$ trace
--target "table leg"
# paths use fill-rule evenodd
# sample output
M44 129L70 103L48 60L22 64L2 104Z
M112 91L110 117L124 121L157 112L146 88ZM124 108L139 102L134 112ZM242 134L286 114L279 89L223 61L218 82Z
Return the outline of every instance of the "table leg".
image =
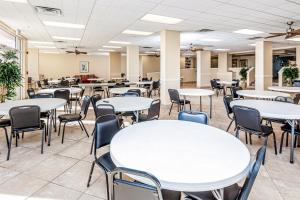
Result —
M210 118L212 118L212 94L210 97Z
M76 93L75 99L76 97L75 106L75 115L77 110L77 105L78 101L77 103L78 94Z
M50 113L50 117L49 115L50 121L48 129L48 146L50 146L51 138L52 127L54 114L54 110L51 110Z
M184 97L184 101L183 110L186 111L186 96L182 96Z
M200 110L202 113L202 97L200 95Z
M214 196L217 200L223 200L224 198L224 189L223 188L221 189L213 190L212 192Z
M288 120L289 125L290 123L291 129L291 143L290 147L291 145L290 150L290 163L294 163L294 142L295 128L294 130L295 126L295 120Z
M136 122L138 123L139 119L139 111L135 111L137 112L133 112L136 118Z
M55 108L54 113L54 130L56 133L57 129L57 121L56 123L57 117L57 111Z

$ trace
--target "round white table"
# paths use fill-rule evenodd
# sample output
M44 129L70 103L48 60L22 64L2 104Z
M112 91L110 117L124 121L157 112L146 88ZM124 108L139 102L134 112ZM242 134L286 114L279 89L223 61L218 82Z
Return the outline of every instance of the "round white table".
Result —
M141 85L150 85L154 82L152 81L138 81L140 82L136 82L135 81L136 85L140 86Z
M51 137L51 133L54 115L55 113L55 109L56 109L65 105L66 104L66 100L58 98L39 98L35 99L29 99L19 100L9 101L2 103L0 103L0 115L9 115L9 110L14 107L21 106L36 105L40 107L41 112L45 112L49 111L50 115L49 118L50 120L48 130L49 128L49 134L48 145L50 146Z
M142 97L111 97L113 98L108 98L98 101L97 101L96 105L103 104L111 104L114 108L116 113L117 112L134 112L135 115L137 120L136 120L138 123L139 111L149 109L153 100L154 99Z
M144 88L138 87L121 87L119 88L112 88L108 91L112 94L114 94L121 95L127 92L129 91L127 90L134 89L138 89L142 92L140 93L144 93L148 91Z
M257 109L260 113L261 117L266 118L287 120L287 121L291 126L292 128L291 133L292 135L291 140L291 144L294 144L294 132L295 122L296 120L300 120L300 105L299 105L288 103L274 101L260 100L235 100L230 103L231 108L232 107L236 105L240 106L244 106ZM294 161L294 145L289 145L291 146L290 157L290 162L293 163Z
M286 93L280 92L271 91L251 90L238 90L237 93L240 96L253 98L264 99L274 99L279 96L286 97L290 97L290 95Z
M269 90L282 92L291 93L293 94L300 93L300 87L290 87L282 86L284 87L276 86L272 86L268 87Z
M232 135L220 129L210 126L192 122L175 120L155 120L146 122L135 124L119 131L113 138L110 147L110 152L113 162L119 167L126 167L147 172L154 175L160 181L162 188L177 191L188 191L192 192L201 191L211 191L222 200L222 188L224 188L238 182L247 175L251 164L250 154L246 146L238 139Z
M38 91L37 90L37 94L42 93L46 93L55 94L53 93L57 90L65 89L69 90L71 95L73 94L77 94L81 92L83 90L80 88L70 87L72 88L56 88L46 89L42 89Z
M104 78L90 78L86 80L94 82L100 82L104 80Z
M226 86L231 85L237 83L237 81L216 81L217 83L223 85L228 85Z
M55 84L54 85L61 83L60 82L62 81L60 80L48 80L48 83L51 85Z
M200 111L202 111L202 96L208 96L210 99L210 119L212 116L212 96L214 95L214 91L206 89L196 89L190 88L192 89L187 88L185 89L178 89L179 95L183 96L184 97L184 101L186 101L186 96L195 96L200 97ZM185 106L184 104L184 108L185 110Z

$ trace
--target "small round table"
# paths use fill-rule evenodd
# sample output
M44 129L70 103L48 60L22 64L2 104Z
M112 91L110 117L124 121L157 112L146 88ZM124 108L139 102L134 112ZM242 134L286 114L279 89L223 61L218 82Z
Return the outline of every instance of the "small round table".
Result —
M50 115L49 117L50 121L49 126L48 128L49 132L48 146L50 146L51 137L51 133L54 115L55 111L54 110L65 105L66 104L66 100L58 98L39 98L35 99L27 99L21 100L9 101L0 104L0 115L9 115L9 110L14 107L21 106L36 105L40 107L41 112L45 112L49 111Z
M71 95L73 94L77 94L81 92L83 90L80 88L70 87L72 88L56 88L46 89L42 89L38 91L37 90L37 94L42 93L46 93L55 94L53 93L57 90L65 89L69 90Z
M238 82L236 81L216 81L217 83L223 85L228 85L226 86L230 85L235 84Z
M141 85L150 85L154 82L152 81L138 81L140 82L136 82L135 81L136 85L140 86Z
M250 107L256 109L260 112L261 117L265 118L278 119L282 119L287 121L291 126L291 136L292 134L291 141L290 158L290 162L293 163L294 161L294 132L295 122L296 120L300 120L300 105L299 105L288 103L274 101L260 100L235 100L230 103L231 108L232 107L236 105Z
M104 100L97 101L96 105L103 104L111 104L114 108L116 112L132 112L134 113L136 117L136 120L138 123L139 111L149 109L153 100L154 99L142 97L128 97L124 96L126 97L115 97L103 99Z
M56 85L62 82L60 81L62 80L48 80L48 83L51 85Z
M279 96L286 97L290 97L290 95L286 93L281 92L269 91L253 90L238 90L236 93L240 96L253 98L264 99L270 99L272 100Z
M179 95L183 96L184 97L184 101L186 101L186 96L196 96L200 97L200 111L202 111L202 96L208 96L210 99L210 119L212 116L212 96L214 95L214 91L206 89L190 89L186 88L188 89L178 89ZM185 106L184 104L184 108L185 110Z
M127 90L134 89L138 89L142 92L140 93L144 93L148 91L144 88L138 87L121 87L119 88L112 88L108 91L112 94L114 94L121 95L127 92L129 91Z
M94 82L100 82L104 80L104 78L90 78L86 80Z
M247 175L251 164L250 154L247 148L240 140L224 131L210 126L192 122L173 120L156 120L135 124L119 131L113 138L110 147L110 151L113 162L119 167L126 167L147 172L154 175L160 182L163 189L194 192L201 191L212 191L217 198L222 200L222 188L224 188L238 182Z

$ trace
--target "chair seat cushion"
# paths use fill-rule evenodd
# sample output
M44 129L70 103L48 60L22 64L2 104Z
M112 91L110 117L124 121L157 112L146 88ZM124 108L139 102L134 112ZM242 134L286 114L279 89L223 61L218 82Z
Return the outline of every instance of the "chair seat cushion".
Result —
M184 103L184 99L180 99L180 104L183 105ZM189 100L185 100L185 101L186 104L190 104L190 101Z
M58 117L60 121L76 121L81 119L82 118L80 114L61 114L63 115L59 115Z
M273 134L273 128L269 126L263 125L261 126L263 134L264 135L266 136L271 134L272 132Z
M98 163L96 164L100 164L103 168L104 167L105 170L110 172L114 170L115 168L116 170L116 166L113 162L110 155L110 152L106 153L99 157L96 162Z
M291 126L287 123L285 123L282 127L281 125L281 130L287 132L289 132L290 134L291 130ZM295 126L295 134L296 134L300 135L300 130L298 126Z
M47 118L51 115L47 112L41 112L40 117L43 118Z
M238 184L234 184L234 185L229 186L225 188L224 189L224 200L236 200L240 192L241 188ZM210 190L205 192L192 192L184 193L189 197L191 197L191 199L204 200L214 200L216 199Z
M148 119L148 115L146 114L139 114L139 122L147 121ZM134 116L133 115L131 119L134 121L136 121L136 117Z
M10 119L0 119L0 127L6 127L11 125Z

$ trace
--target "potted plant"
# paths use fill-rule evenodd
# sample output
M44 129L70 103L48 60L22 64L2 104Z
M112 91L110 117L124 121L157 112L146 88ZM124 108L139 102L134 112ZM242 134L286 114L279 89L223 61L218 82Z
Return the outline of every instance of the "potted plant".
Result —
M1 93L0 100L2 102L6 99L11 99L15 97L16 95L15 88L18 87L22 86L22 79L21 70L18 62L17 61L18 58L15 51L9 50L1 54L0 65L0 89Z
M241 82L241 84L243 88L247 88L246 87L247 74L249 69L250 68L242 67L239 73L239 74L241 77L242 84Z
M282 72L283 77L287 84L287 86L292 86L293 81L299 77L299 69L295 66L297 65L290 65L288 66L283 69L283 74Z

